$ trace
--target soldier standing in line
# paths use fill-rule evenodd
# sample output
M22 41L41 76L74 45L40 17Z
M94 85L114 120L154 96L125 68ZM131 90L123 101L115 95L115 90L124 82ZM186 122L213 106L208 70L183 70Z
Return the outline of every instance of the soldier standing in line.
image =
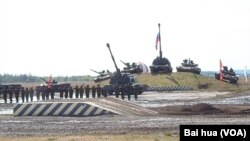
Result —
M42 86L41 88L42 94L42 100L45 100L46 94L46 86Z
M9 95L10 103L12 103L13 93L14 93L14 89L10 88L9 89Z
M64 87L65 95L65 99L69 98L68 97L69 88L66 86Z
M52 99L54 99L55 91L55 90L54 86L50 86L51 98Z
M27 102L29 101L29 91L27 87L25 90L26 103Z
M138 98L139 88L140 87L136 85L133 89L135 90L133 90L134 92L134 97L136 101Z
M115 94L116 98L119 98L119 87L116 83L114 90L115 88Z
M45 88L46 94L45 92L46 96L46 100L49 100L50 90L50 88L46 87Z
M107 98L107 94L108 92L107 87L104 86L102 90L102 95L105 97L103 98Z
M98 83L96 90L97 92L97 97L100 98L101 97L101 93L102 89Z
M91 89L92 93L92 98L95 98L96 96L96 87L93 85Z
M78 85L76 85L75 90L75 97L78 98L79 98L79 90Z
M84 98L83 97L84 90L82 84L79 89L80 97L80 98Z
M21 89L21 95L22 101L24 104L25 100L25 91L23 86Z
M19 88L15 88L14 93L15 93L16 103L20 102L19 101L19 97L20 91L19 93Z
M72 87L70 85L69 90L69 98L73 98L73 93L74 91Z
M3 94L4 102L7 103L7 97L8 91L6 87L3 89Z
M40 99L40 93L41 89L40 91L41 88L40 87L36 87L36 97L38 102Z
M132 85L130 84L131 83L127 84L127 92L128 100L130 100L131 96L132 89Z
M125 97L124 85L121 85L120 87L121 97L123 101Z
M63 94L64 90L63 91L63 86L60 86L59 88L60 98L62 99L63 98Z
M33 102L33 98L34 92L33 87L30 87L29 93L30 95L31 102Z
M88 84L85 88L86 98L89 98L90 89Z

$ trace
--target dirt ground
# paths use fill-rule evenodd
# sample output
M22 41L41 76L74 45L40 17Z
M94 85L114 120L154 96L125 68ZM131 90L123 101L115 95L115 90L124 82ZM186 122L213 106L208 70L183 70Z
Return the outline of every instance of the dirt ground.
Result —
M179 131L179 125L188 124L250 124L250 104L248 104L250 92L245 92L245 93L224 98L220 96L229 94L224 92L223 93L217 92L213 93L211 97L208 97L209 93L205 92L195 92L196 94L189 92L188 93L147 93L140 95L138 101L131 100L130 102L158 112L158 114L147 116L140 116L130 115L126 116L122 115L111 115L91 117L14 117L11 113L3 114L6 110L14 108L14 104L6 104L0 103L0 128L0 136L59 136L61 135L66 136L89 134L107 134L114 135L118 134L141 133L154 133L167 132L173 135L178 135ZM189 99L178 99L178 97L183 95L187 96L190 95ZM228 101L232 101L233 98L234 104L224 104ZM159 100L159 95L163 96ZM194 98L190 98L192 94ZM245 100L243 103L241 99ZM174 98L174 94L177 96Z

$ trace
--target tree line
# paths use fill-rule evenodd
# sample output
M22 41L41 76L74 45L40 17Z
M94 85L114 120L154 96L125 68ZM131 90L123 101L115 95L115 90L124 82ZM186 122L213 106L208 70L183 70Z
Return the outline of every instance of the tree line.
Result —
M29 74L22 74L18 75L8 74L0 74L0 83L11 83L24 82L28 83L37 82L44 82L44 80L42 79L49 80L49 76L47 77L42 77L36 76ZM84 76L60 76L52 77L52 79L57 81L60 82L77 81L92 81L94 78L91 76L88 75Z

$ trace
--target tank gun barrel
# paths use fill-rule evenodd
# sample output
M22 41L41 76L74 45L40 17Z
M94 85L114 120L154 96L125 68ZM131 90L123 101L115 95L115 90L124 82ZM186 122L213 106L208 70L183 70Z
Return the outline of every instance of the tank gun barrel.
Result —
M120 73L120 72L119 68L118 68L113 55L111 50L110 47L109 43L106 44L108 48L111 55L111 57L115 66L117 72Z
M92 69L90 69L91 71L97 73L97 74L101 74L101 73Z
M39 78L47 83L47 80L43 78L39 77Z
M127 63L126 63L121 60L120 60L126 67L127 65Z

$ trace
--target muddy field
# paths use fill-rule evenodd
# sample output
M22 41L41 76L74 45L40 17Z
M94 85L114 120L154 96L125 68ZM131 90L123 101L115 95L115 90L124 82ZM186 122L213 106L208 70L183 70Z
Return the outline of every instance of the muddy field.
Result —
M111 115L91 117L16 117L12 116L14 104L6 104L0 103L0 136L33 136L56 135L79 135L88 133L89 134L109 134L138 133L170 132L178 135L180 124L250 124L250 92L246 92L228 97L229 93L227 92L206 92L162 93L150 92L139 96L138 101L132 100L131 103L136 103L136 104L158 112L158 114L150 116L140 116L130 115L126 116L116 115Z

